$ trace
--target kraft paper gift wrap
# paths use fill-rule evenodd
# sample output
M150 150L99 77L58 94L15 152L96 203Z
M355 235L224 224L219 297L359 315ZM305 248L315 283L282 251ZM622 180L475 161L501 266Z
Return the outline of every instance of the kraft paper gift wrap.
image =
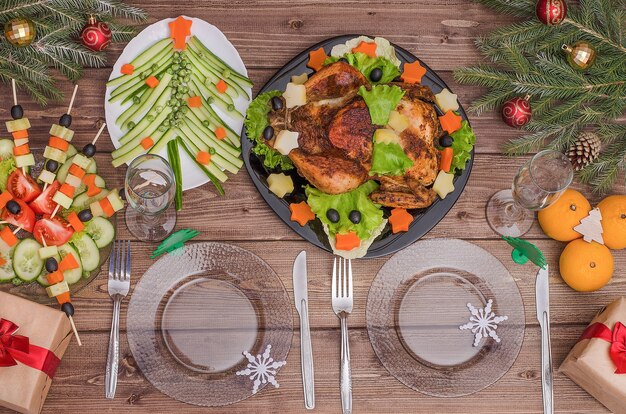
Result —
M626 373L616 373L617 367L611 356L611 342L605 339L595 337L591 339L581 339L573 348L560 367L560 371L566 375L614 413L626 414ZM605 329L608 338L620 328L620 324L626 325L626 297L622 297L613 302L598 314L591 323L590 327L596 324L604 324L606 328L598 325L594 326ZM613 350L614 354L618 351L623 354L620 358L626 358L626 352L623 346L624 337L622 333L619 345L615 344Z
M0 318L14 323L19 327L14 334L28 337L30 345L35 345L51 351L60 359L67 348L72 337L71 328L68 317L61 311L0 291ZM40 412L52 382L51 378L40 370L28 366L18 361L17 365L5 367L0 365L0 406L8 408L24 414L36 414Z

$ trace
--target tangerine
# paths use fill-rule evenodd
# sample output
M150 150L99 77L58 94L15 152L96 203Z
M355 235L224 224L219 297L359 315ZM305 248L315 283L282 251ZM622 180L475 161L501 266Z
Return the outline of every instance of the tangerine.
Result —
M558 241L571 241L582 237L583 236L579 233L572 229L579 224L581 220L587 216L591 210L591 205L587 199L578 191L571 189L567 189L555 203L544 209L538 212L538 220L542 229L547 236Z
M605 198L596 206L600 209L602 216L603 239L606 246L611 249L622 249L626 248L626 195L613 195Z
M610 280L612 276L614 268L614 259L609 249L605 246L596 242L588 243L581 239L577 239L570 242L563 251L560 257L560 274L564 281L573 289L579 291L588 292L598 290L607 284Z

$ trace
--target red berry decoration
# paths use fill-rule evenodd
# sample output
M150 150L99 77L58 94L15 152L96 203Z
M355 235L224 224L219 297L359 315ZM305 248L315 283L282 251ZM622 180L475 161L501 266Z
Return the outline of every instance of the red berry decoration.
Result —
M529 101L529 96L525 97L516 97L504 103L502 107L502 120L509 126L518 128L527 124L531 119L532 110Z
M544 24L551 26L558 25L565 19L567 11L567 6L564 0L538 0L536 7L536 14L538 19Z
M81 41L85 47L97 52L105 50L109 45L111 43L112 35L110 28L106 23L97 21L95 17L91 16L88 21L88 22L83 28L80 34Z

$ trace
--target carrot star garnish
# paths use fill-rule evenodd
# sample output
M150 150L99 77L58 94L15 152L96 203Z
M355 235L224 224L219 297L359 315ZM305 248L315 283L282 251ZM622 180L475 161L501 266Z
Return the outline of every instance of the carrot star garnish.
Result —
M394 208L391 212L391 214L388 220L391 225L392 229L392 233L405 232L409 230L409 225L413 220L413 216L406 211L405 209L401 208Z
M421 66L421 64L417 60L411 63L405 63L403 67L403 72L401 78L404 82L409 83L415 84L416 83L420 83L422 78L427 72L425 68Z
M354 53L363 53L369 56L370 57L374 58L378 55L376 55L377 45L375 42L369 42L361 41L358 46L353 48L352 51Z
M168 24L170 29L170 36L174 41L174 48L177 49L182 50L186 49L186 41L187 37L191 35L192 20L185 19L181 16L180 16Z
M349 251L355 248L360 247L361 241L358 236L355 232L350 232L346 233L340 233L336 234L335 239L335 248L338 250Z
M450 134L460 129L462 125L462 117L458 115L454 112L449 110L444 115L439 117L440 124L443 130Z
M309 52L309 61L307 64L308 67L318 72L324 65L324 63L328 57L323 48L318 48L320 49L314 50Z
M304 201L298 203L292 203L288 206L291 212L291 220L297 222L302 226L306 225L307 222L315 219L315 215L312 211L309 205Z

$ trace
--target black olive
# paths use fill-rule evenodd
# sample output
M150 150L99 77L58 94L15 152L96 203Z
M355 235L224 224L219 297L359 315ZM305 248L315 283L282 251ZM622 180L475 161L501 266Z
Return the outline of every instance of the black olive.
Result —
M85 156L91 158L89 157L93 157L96 153L96 146L93 144L90 143L84 146L82 151Z
M284 103L283 105L283 101L280 97L276 96L274 97L272 97L271 101L272 109L276 111L283 109Z
M58 169L58 165L59 166L57 161L51 159L46 162L46 170L51 171L49 172L54 172Z
M274 129L273 127L268 125L263 131L263 138L266 140L270 140L274 135Z
M51 258L46 259L45 264L46 271L47 271L50 273L54 272L58 270L58 264L57 260L53 257L49 257Z
M21 208L19 204L15 201L13 200L9 200L6 205L6 209L12 214L15 215L20 213L21 212Z
M374 68L370 73L369 77L372 82L378 82L382 79L383 73L381 69L379 68Z
M326 217L329 218L327 219L333 223L337 223L340 219L340 217L339 212L335 209L331 209L333 208L329 209L328 209L326 213Z
M121 199L125 201L127 200L126 195L125 188L120 188L118 192L119 195Z
M23 109L21 105L13 105L11 109L11 115L13 119L21 119L23 116Z
M61 309L68 317L73 316L74 312L74 308L72 304L69 302L65 302L67 303L62 304Z
M361 215L360 211L356 210L352 210L349 214L348 218L352 223L356 224L360 223L361 219Z
M93 217L92 213L91 213L90 209L84 209L78 213L78 218L79 218L81 222L85 222L90 221Z
M439 138L439 144L440 146L445 148L447 147L451 147L453 144L454 140L451 136L446 134Z
M70 127L72 122L72 118L70 114L65 114L60 117L59 124L64 127L68 128Z

